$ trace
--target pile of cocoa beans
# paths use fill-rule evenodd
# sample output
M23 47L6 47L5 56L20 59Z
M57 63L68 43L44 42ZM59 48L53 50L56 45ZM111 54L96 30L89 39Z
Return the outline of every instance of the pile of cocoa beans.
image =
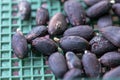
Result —
M36 14L36 27L33 28L27 35L23 35L23 33L19 30L21 29L17 29L15 34L13 36L12 41L12 45L13 51L16 56L21 59L26 58L28 55L28 44L32 45L31 46L31 50L34 52L33 53L39 56L40 55L47 56L50 69L57 78L65 80L80 80L83 78L97 79L110 80L120 80L120 50L119 52L120 44L120 27L115 25L113 22L113 15L117 16L119 19L120 15L120 0L83 0L86 5L87 5L87 9L84 8L81 3L77 0L59 0L63 2L60 3L64 5L64 9L65 15L61 12L56 13L52 18L49 17L49 13L47 9L43 7L38 8ZM29 19L31 15L31 6L29 2L24 0L18 3L18 13L21 19L24 20L29 20ZM98 32L95 32L94 28L90 25L92 24L87 22L88 18L89 20L90 21L95 20L98 22L94 24L96 24L98 28Z

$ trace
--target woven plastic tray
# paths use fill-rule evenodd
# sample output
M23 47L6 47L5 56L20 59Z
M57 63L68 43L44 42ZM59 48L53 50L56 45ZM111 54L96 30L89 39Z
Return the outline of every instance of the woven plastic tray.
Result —
M19 28L24 32L22 33L26 34L33 28L31 27L35 27L36 23L35 22L35 17L37 8L38 8L43 4L47 4L47 5L49 12L51 18L55 13L60 12L65 12L63 11L63 7L62 4L58 1L60 0L28 0L31 4L32 12L31 17L29 21L21 21L19 17L17 15L17 10L16 5L17 7L18 0L0 0L0 80L56 80L54 75L52 73L48 67L48 62L46 61L46 57L43 57L42 55L39 57L33 56L35 55L31 52L29 52L29 57L25 59L21 60L16 57L13 53L11 47L11 40L12 36L17 28ZM86 8L86 7L82 1L83 0L79 0L84 7ZM94 24L94 21L92 22L90 22L92 27L96 26L92 24Z
M34 56L30 51L29 53L29 57L25 59L21 60L19 59L13 54L11 46L11 40L12 36L17 28L20 28L23 32L24 34L28 33L31 29L33 26L34 28L36 24L35 21L35 17L37 8L38 8L43 4L47 3L47 4L49 7L50 16L51 16L55 13L61 11L60 3L56 0L52 2L51 2L44 0L28 0L31 4L32 12L31 17L29 21L21 21L19 17L17 15L17 4L19 0L0 0L0 80L55 80L55 78L53 74L50 71L47 64L48 64L44 57L42 55L39 57Z

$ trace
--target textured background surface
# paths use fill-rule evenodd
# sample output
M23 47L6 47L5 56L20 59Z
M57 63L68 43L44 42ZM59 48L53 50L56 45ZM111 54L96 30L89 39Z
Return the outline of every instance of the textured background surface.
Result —
M33 27L36 25L35 21L35 17L37 8L39 8L41 4L46 3L46 1L44 0L29 0L29 1L31 4L32 12L31 17L29 21L21 21L17 15L17 6L18 0L0 0L0 80L44 80L44 79L48 80L52 79L54 80L55 77L51 73L49 69L48 70L47 62L43 56L37 57L35 57L30 51L29 53L29 57L25 59L21 60L16 58L12 51L11 46L11 38L17 28L20 28L23 32L24 34L28 33L31 29ZM60 7L60 3L57 1L55 1L56 7L48 1L47 3L49 3L48 5L52 7L49 7L49 11L51 15L51 16L55 13L61 10ZM53 13L52 11L53 9Z

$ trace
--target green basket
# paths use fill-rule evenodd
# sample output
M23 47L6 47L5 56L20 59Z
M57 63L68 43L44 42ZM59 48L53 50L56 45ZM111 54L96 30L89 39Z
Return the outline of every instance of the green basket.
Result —
M63 12L63 4L61 4L59 0L28 0L31 4L32 12L31 17L29 21L24 21L20 20L20 19L17 15L17 9L16 7L19 0L0 0L0 80L56 80L55 76L52 73L48 67L48 62L46 61L46 57L45 57L41 55L40 57L36 57L32 52L29 52L29 57L25 59L21 60L16 57L15 56L12 51L11 44L11 40L12 36L17 28L20 28L24 34L26 34L33 28L31 27L35 27L36 24L35 19L37 7L38 9L42 4L46 3L48 8L49 12L51 18L55 13L59 12ZM86 8L86 7L82 1L84 0L79 0L84 7ZM94 21L91 21L90 24L93 28Z
M36 11L41 5L42 4L47 3L49 7L48 9L49 9L50 16L54 15L56 12L60 12L61 11L61 7L59 2L56 0L51 2L48 0L29 0L29 1L31 4L32 12L31 17L29 21L24 21L20 20L20 19L17 15L17 4L19 0L0 0L0 80L55 80L55 78L54 76L48 67L47 63L46 58L41 55L40 57L35 57L30 51L29 53L29 57L25 59L21 60L16 57L15 56L12 51L11 44L11 40L12 36L17 28L19 28L24 32L22 33L26 34L33 28L31 27L35 27L36 23L35 22Z

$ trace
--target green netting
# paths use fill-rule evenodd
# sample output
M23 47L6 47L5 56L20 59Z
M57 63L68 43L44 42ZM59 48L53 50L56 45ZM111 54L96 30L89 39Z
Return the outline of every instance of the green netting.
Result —
M31 4L32 12L31 17L29 21L21 21L19 17L17 15L17 4L19 0L0 0L0 80L55 80L55 79L54 75L53 75L48 67L48 62L46 61L46 57L43 57L42 55L39 57L34 56L30 51L29 53L29 57L25 59L21 60L15 57L15 56L12 51L11 46L11 38L17 28L20 28L24 34L26 34L33 28L31 27L35 27L36 23L35 22L36 10L43 4L47 4L47 5L49 12L51 18L55 13L60 12L64 12L63 9L63 5L58 1L60 0L28 0ZM97 25L94 25L95 21L91 21L90 24L93 27ZM79 0L84 7L85 9L86 7L82 1L83 0ZM117 21L114 23L117 23L118 19Z
M11 38L17 28L20 28L23 32L24 34L28 33L31 29L33 27L36 25L35 21L35 17L37 8L38 8L44 3L48 3L48 6L52 6L50 7L49 8L49 12L51 13L51 17L55 12L60 11L60 4L57 0L56 3L56 5L54 5L49 2L50 1L42 0L28 0L31 4L32 12L31 17L29 21L21 21L19 17L17 15L17 6L18 0L0 0L0 80L51 80L49 79L55 80L55 77L51 73L49 67L48 69L47 61L45 61L46 57L45 59L42 55L39 57L35 57L30 51L29 53L29 57L25 59L21 60L15 57L15 56L12 51L11 46ZM57 7L56 9L55 6ZM55 9L54 11L54 7Z

